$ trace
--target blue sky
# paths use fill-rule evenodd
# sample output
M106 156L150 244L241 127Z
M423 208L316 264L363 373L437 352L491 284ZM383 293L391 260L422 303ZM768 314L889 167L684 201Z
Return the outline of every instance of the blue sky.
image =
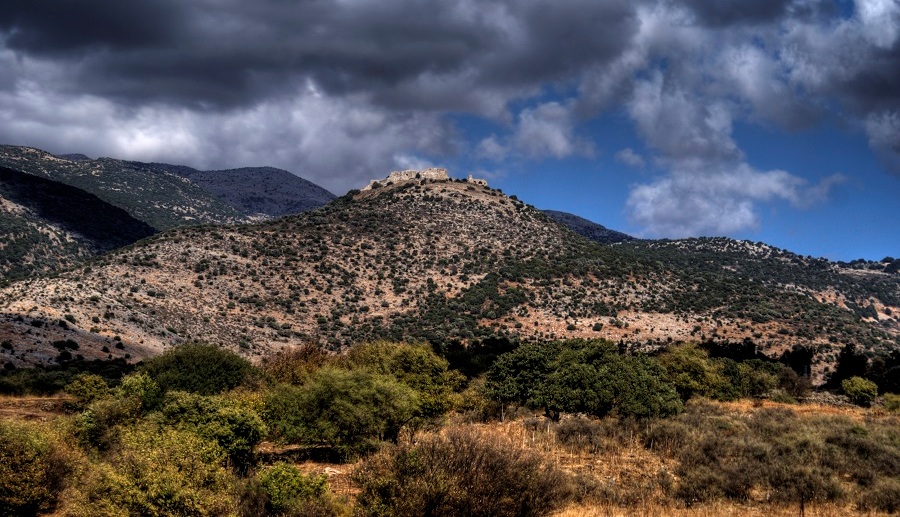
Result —
M339 194L397 169L445 166L457 177L472 173L538 207L568 211L641 237L727 236L767 242L799 253L839 260L900 256L900 1L891 0L571 0L562 3L545 0L337 0L330 2L211 0L74 0L52 3L6 0L0 12L0 142L68 152L216 168L267 165L288 169Z

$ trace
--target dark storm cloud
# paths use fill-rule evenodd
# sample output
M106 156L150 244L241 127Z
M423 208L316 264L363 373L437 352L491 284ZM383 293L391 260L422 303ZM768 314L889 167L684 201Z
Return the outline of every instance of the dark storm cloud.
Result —
M177 0L55 0L51 1L31 0L4 0L0 6L0 31L7 33L6 45L11 49L30 55L53 56L76 54L104 49L116 51L164 44L177 34L182 25L182 11Z
M336 191L359 186L376 172L469 151L502 167L507 160L600 156L606 143L583 133L584 121L617 109L643 140L646 162L665 171L659 179L634 188L630 205L636 220L651 232L689 234L705 229L728 231L754 224L757 204L776 199L792 201L812 188L787 171L753 170L733 133L736 123L774 124L790 130L807 127L836 112L865 133L888 169L900 171L900 6L893 0L729 0L184 0L0 0L0 117L0 139L56 149L214 167L271 164L298 172ZM502 128L467 143L448 115L477 114ZM674 229L663 222L673 214L653 207L682 205L697 206L697 214ZM722 204L700 203L718 195ZM734 188L744 181L753 189Z
M7 36L7 47L20 55L76 65L74 89L131 102L158 101L195 107L233 107L252 104L273 95L291 94L309 78L330 94L365 92L393 107L408 98L417 107L470 108L479 104L470 100L473 86L526 89L567 78L589 63L604 62L622 51L634 29L633 11L627 2L446 2L389 0L369 3L256 1L140 2L70 0L50 3L16 0L4 5L0 28ZM434 89L434 82L450 83L453 89Z
M726 26L740 24L753 24L773 22L786 13L793 0L684 0L684 4L692 10L704 25L715 26Z

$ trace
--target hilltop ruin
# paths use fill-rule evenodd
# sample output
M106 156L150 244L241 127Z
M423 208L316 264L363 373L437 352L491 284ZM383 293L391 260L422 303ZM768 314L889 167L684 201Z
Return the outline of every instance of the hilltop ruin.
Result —
M395 185L402 182L428 180L435 181L451 181L446 169L442 168L429 168L421 170L408 170L391 172L386 178L373 180L365 187L360 191L366 191L390 185ZM468 175L467 182L487 187L487 181L483 179L475 178L472 175Z

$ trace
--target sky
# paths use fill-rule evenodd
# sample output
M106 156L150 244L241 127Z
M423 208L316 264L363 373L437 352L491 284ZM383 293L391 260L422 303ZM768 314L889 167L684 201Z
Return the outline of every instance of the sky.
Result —
M0 4L0 143L31 146L54 152L184 164L206 169L269 165L286 169L340 194L394 170L440 166L459 178L471 173L537 207L567 211L642 238L725 236L764 242L802 254L844 260L900 257L900 0L346 0L3 0Z

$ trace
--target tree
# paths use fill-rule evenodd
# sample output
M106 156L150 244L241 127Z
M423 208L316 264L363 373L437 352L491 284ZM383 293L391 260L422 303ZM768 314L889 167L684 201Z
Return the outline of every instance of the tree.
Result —
M172 349L146 362L142 370L155 380L163 391L178 390L208 395L220 393L238 386L249 376L253 369L250 363L234 353L209 344L191 343Z
M379 440L397 441L401 428L412 419L420 407L420 399L414 390L390 376L373 373L365 369L349 370L324 368L313 374L306 384L299 387L282 385L271 391L266 398L266 419L279 438L285 441L312 446L328 446L348 456L374 449Z
M720 398L722 394L727 393L728 381L722 373L719 365L710 360L706 351L691 343L671 347L659 356L659 364L665 368L665 378L675 387L684 402L695 395Z
M843 380L841 384L842 391L848 396L853 403L862 406L869 406L873 400L878 396L878 388L875 383L867 379L856 376Z

